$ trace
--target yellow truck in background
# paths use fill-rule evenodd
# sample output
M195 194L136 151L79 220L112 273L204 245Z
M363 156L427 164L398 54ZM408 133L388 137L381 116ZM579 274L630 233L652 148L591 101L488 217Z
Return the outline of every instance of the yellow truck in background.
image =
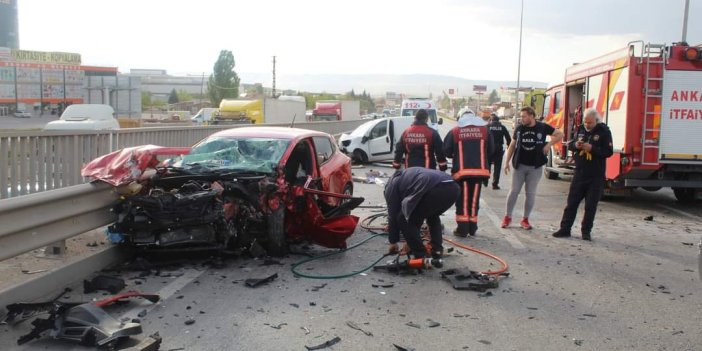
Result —
M238 124L242 123L261 124L271 124L292 123L293 119L297 122L305 122L306 105L304 97L291 96L291 97L282 96L277 99L271 98L255 99L251 100L231 99L225 99L221 101L219 109L213 116L212 120L212 124Z

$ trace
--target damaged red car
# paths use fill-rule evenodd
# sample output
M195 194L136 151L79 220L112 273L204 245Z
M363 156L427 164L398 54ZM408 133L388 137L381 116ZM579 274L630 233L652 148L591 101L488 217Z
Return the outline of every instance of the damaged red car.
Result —
M163 163L156 160L159 155L182 152L182 148L138 147L121 150L98 158L84 167L82 175L105 181L121 188L129 188L135 194L125 197L116 207L117 221L109 228L111 232L121 234L126 244L145 249L174 250L213 249L248 250L252 253L264 250L270 255L279 256L286 253L290 242L307 240L329 248L345 248L347 238L354 232L359 217L350 215L350 211L362 202L363 198L354 197L350 159L339 151L332 137L322 132L293 128L263 127L243 127L218 132L194 145L187 154Z

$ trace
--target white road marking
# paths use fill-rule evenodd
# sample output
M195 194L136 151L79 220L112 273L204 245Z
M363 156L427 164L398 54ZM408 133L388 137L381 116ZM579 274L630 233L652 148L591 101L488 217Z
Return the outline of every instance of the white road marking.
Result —
M183 275L179 277L156 292L160 297L159 303L154 304L145 300L140 303L131 309L125 312L116 318L119 320L126 317L131 318L138 318L138 313L143 310L149 312L161 304L165 300L172 296L177 292L196 279L206 272L206 269L199 270L193 269L185 269Z
M501 221L495 213L487 203L482 199L480 199L480 209L479 211L488 216L490 220L497 229L504 237L510 244L513 248L522 250L526 248L524 244L513 234L509 231L501 228Z
M681 215L697 221L702 221L702 217L697 216L681 210L662 204L658 204L658 206L663 208Z

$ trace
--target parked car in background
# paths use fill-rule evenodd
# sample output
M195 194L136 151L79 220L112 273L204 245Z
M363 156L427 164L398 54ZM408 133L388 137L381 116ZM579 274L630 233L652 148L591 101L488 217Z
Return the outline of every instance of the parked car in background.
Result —
M342 151L353 158L356 161L361 163L390 160L394 157L395 146L405 129L412 124L414 117L410 116L406 117L388 117L376 119L362 124L349 134L343 133L339 139L339 146Z
M32 114L24 110L18 110L14 112L14 116L18 118L28 118L32 117Z
M346 248L346 239L354 232L358 219L349 212L364 200L352 197L351 160L339 151L331 135L321 132L294 128L272 127L246 127L221 131L206 138L192 147L187 154L163 167L157 166L156 155L181 151L152 146L145 146L117 151L92 161L82 171L83 176L102 180L120 188L131 186L138 190L136 195L128 197L114 208L119 220L109 228L111 232L121 234L128 245L148 250L177 250L214 249L247 250L254 255L264 249L268 254L279 256L286 253L289 242L306 240L331 248ZM155 168L154 176L143 179L148 168Z
M114 110L110 105L100 104L75 104L67 107L58 120L47 123L43 129L46 130L111 130L120 129L119 123L115 116Z

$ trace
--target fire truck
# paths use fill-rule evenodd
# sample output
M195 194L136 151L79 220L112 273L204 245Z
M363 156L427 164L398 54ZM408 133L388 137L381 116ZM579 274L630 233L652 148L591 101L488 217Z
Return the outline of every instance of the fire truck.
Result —
M573 153L567 150L566 143L572 139L586 109L595 108L612 132L614 155L607 160L605 193L613 195L629 195L637 186L649 191L655 191L670 186L679 202L692 202L702 194L702 46L691 46L681 42L670 45L646 44L637 40L625 48L567 68L564 83L549 88L545 93L543 114L545 122L565 133L564 142L554 145L548 156L549 161L543 171L549 179L557 179L560 175L572 173L574 168Z

